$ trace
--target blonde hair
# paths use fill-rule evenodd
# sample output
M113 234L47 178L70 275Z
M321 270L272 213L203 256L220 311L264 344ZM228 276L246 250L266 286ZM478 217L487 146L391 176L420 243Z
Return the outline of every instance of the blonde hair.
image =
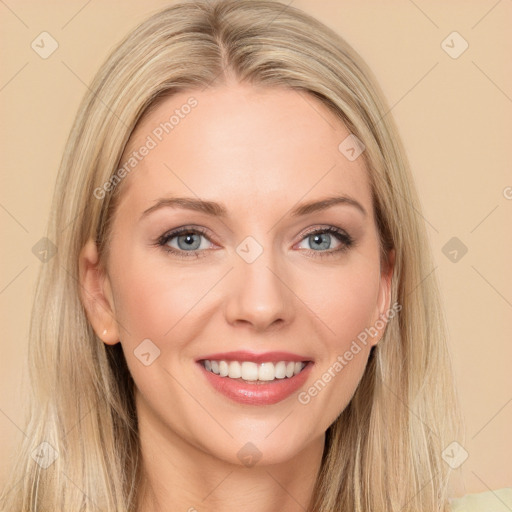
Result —
M308 510L317 512L352 511L446 511L448 471L440 453L456 436L455 400L439 292L420 205L406 157L388 107L371 72L355 51L336 33L302 11L271 0L201 1L176 4L148 18L122 41L100 69L80 107L66 147L56 185L47 237L57 245L57 254L42 266L33 305L29 350L32 390L30 414L25 430L27 434L3 496L4 509L13 512L50 510L119 512L136 510L141 468L132 379L119 344L107 347L93 332L80 299L78 254L89 238L97 240L102 261L106 262L112 215L122 184L99 200L94 191L113 178L126 145L137 123L160 99L174 93L226 83L228 75L248 84L288 88L306 93L324 103L366 147L363 156L368 171L384 262L392 247L396 253L390 301L401 304L400 314L388 322L383 338L372 351L362 379L350 403L327 431L323 461ZM30 455L41 442L47 442L59 456L44 470Z

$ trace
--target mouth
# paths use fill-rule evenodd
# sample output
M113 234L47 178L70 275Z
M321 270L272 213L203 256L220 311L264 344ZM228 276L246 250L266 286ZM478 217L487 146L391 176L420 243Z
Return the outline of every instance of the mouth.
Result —
M219 376L225 378L241 381L257 383L264 382L270 382L281 379L289 379L301 373L309 361L285 361L256 363L252 361L241 361L235 360L231 361L223 360L204 359L199 361L207 371Z
M303 386L311 372L314 362L305 356L283 352L270 352L262 354L256 354L245 351L213 354L195 360L207 383L217 392L233 401L246 405L269 405L277 403L288 398Z

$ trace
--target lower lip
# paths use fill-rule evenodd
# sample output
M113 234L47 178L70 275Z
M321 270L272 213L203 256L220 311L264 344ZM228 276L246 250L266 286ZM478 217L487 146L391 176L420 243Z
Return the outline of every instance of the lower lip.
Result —
M305 382L310 372L313 365L310 361L300 373L290 378L278 379L264 383L260 381L247 382L242 380L234 379L227 377L221 377L205 369L202 363L198 363L207 380L214 388L225 396L236 402L249 405L269 405L277 403L287 398L299 389Z

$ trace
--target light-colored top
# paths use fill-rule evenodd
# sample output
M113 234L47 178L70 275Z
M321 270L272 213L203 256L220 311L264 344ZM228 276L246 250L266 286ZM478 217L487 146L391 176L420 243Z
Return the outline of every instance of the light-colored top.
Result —
M451 510L453 512L512 512L512 487L502 489L473 494L469 494L461 498L455 498L450 500Z

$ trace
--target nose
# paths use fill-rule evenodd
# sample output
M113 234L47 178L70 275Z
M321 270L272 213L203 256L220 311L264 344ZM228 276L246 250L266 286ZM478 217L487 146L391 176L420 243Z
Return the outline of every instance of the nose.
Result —
M227 296L225 314L228 322L233 326L248 324L255 331L261 332L278 328L290 323L294 314L294 296L287 283L285 273L281 266L276 265L269 250L265 250L254 262L248 263L237 256L235 267L229 274L229 280L226 284Z

